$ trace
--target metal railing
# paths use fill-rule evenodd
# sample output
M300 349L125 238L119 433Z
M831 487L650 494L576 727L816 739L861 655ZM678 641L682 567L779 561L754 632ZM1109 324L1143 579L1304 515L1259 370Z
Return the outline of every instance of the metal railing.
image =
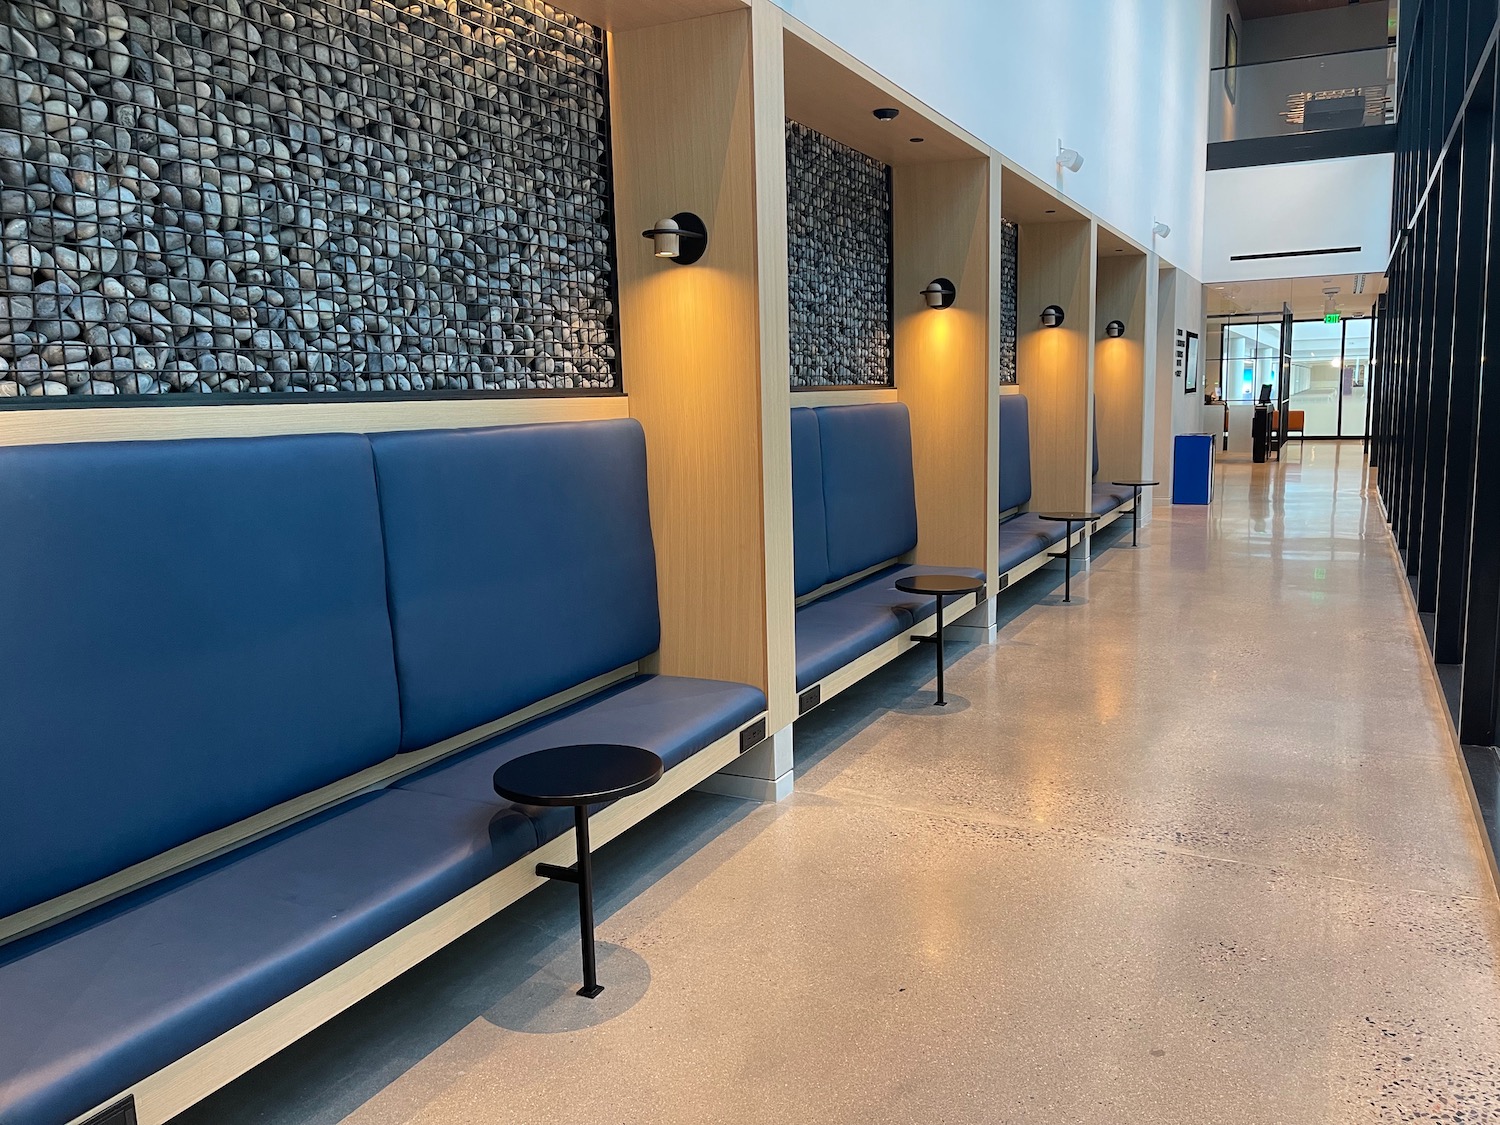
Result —
M1395 53L1394 45L1211 68L1209 95L1209 143L1292 135L1335 129L1346 129L1388 124L1394 121Z

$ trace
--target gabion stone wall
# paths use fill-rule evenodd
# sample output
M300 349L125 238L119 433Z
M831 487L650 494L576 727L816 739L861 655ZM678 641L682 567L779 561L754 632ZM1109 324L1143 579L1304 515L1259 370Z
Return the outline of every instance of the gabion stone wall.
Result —
M604 47L599 31L541 3L442 0L0 0L0 397L218 392L397 392L609 388L616 382Z
M851 385L888 385L892 382L891 193L888 166L797 123L786 122L790 286L791 386L796 387Z
M1017 383L1018 291L1018 229L1016 224L1002 220L1001 228L1000 329L1000 361L999 380L1001 384L1013 384Z

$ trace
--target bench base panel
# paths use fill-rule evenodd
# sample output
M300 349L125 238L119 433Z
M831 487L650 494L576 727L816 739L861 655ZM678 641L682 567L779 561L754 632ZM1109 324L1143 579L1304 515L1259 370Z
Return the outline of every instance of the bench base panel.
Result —
M700 791L762 803L776 803L790 796L793 790L793 754L792 727L788 726L774 733L724 768L698 784L695 788Z
M539 862L567 866L576 860L574 833L570 830L288 997L161 1070L100 1103L67 1125L87 1125L98 1113L133 1095L138 1125L160 1125L263 1062L548 881L536 873ZM589 818L593 851L740 757L740 730L765 720L763 715L714 742L662 776L656 786L616 802Z

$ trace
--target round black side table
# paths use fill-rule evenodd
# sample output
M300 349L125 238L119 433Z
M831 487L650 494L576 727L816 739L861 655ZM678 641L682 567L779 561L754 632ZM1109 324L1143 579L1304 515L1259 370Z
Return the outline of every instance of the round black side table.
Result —
M1123 480L1110 482L1116 486L1128 486L1133 488L1132 529L1132 547L1137 546L1137 539L1139 523L1139 508L1142 488L1160 485L1160 480Z
M981 590L985 584L983 580L957 574L939 574L914 576L898 579L894 585L902 592L936 597L936 628L933 637L915 637L920 641L935 641L937 656L937 693L936 706L946 706L944 679L943 603L945 597L954 597Z
M604 989L598 982L594 942L593 887L588 825L588 806L615 800L649 788L662 777L664 766L661 757L644 748L614 744L583 744L558 747L522 755L498 767L493 777L494 789L502 797L521 804L574 808L577 862L570 868L538 862L537 875L578 885L584 983L577 995L595 999Z
M1038 514L1038 518L1048 521L1064 522L1066 526L1063 552L1050 552L1049 557L1065 559L1065 603L1070 603L1071 557L1071 539L1074 524L1096 523L1103 517L1091 512L1050 512Z

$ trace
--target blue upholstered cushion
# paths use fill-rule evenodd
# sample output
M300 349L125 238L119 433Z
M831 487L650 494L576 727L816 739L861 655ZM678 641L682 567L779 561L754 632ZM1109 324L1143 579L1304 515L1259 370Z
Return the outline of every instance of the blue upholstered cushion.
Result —
M914 548L918 539L909 412L903 403L884 403L816 408L821 446L830 582L898 557Z
M934 597L908 594L895 588L897 579L914 575L937 573L956 573L984 581L983 572L960 567L908 566L893 566L797 609L795 619L797 690L802 691L838 669L911 628L914 624L933 616L936 604Z
M998 510L1002 512L1022 507L1030 502L1032 493L1031 458L1029 438L1029 406L1025 395L1009 394L999 397L999 457Z
M1003 573L1025 562L1061 542L1065 534L1066 523L1041 520L1036 514L1022 514L1001 523L999 529L999 572Z
M1097 413L1095 412L1094 422L1091 426L1092 444L1092 467L1091 472L1093 477L1097 477L1100 467L1100 460L1097 421Z
M371 437L378 469L402 707L402 746L408 750L427 746L652 653L660 637L654 552L647 501L645 440L637 421L619 421L385 434Z
M486 808L420 793L389 792L367 797L0 950L0 1120L9 1125L54 1125L69 1120L302 987L533 849L537 841L531 822L513 808Z
M294 437L57 445L0 449L0 855L0 916L36 904L386 758L398 749L399 721L374 473L367 440L350 434Z
M1132 499L1133 493L1132 488L1102 483L1094 483L1091 489L1091 511L1095 514L1104 515Z
M820 445L817 415L813 409L797 408L791 411L791 457L795 594L799 597L818 589L829 581L827 538Z
M843 599L834 594L796 610L796 682L798 691L806 689L850 662L898 636L912 625L910 617L895 610Z
M449 761L442 762L399 782L398 788L497 806L504 803L494 794L493 775L498 766L520 755L561 745L597 742L622 743L644 747L660 755L668 770L766 710L766 697L758 689L731 682L664 676L641 676L596 694L557 713L501 735ZM559 834L572 824L571 809L526 809L534 817L541 843Z

